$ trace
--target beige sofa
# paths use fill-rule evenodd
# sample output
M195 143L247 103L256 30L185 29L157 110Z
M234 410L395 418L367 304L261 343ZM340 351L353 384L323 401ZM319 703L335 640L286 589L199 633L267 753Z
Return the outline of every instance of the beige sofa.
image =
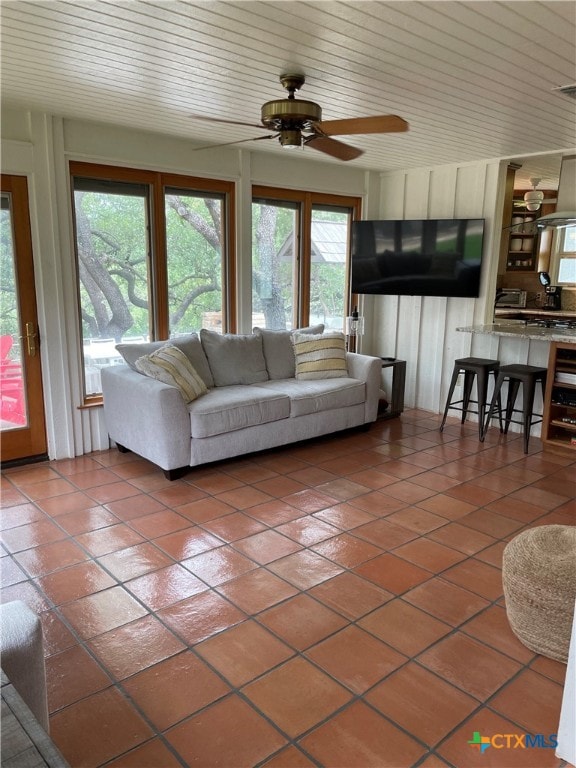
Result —
M219 334L209 331L151 344L121 344L117 347L126 363L101 370L105 418L110 437L121 450L130 450L158 465L170 480L178 477L188 468L271 448L370 423L377 418L381 376L381 359L347 352L345 371L327 378L297 379L294 349L290 332L256 329L252 335ZM167 343L178 347L186 356L208 391L187 404L178 388L144 375L136 367L141 356L152 354ZM318 338L313 329L305 329L313 340Z

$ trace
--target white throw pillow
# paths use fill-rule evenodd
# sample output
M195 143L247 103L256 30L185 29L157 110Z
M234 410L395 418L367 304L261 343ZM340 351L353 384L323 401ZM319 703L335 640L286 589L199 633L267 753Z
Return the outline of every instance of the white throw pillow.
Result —
M303 334L296 332L292 334L296 363L296 379L323 379L343 377L348 376L346 357L345 336L338 332L330 332L318 335Z
M180 349L173 345L168 344L148 355L142 356L135 361L136 369L147 376L179 389L185 402L189 403L208 392L207 387L190 362L188 358Z

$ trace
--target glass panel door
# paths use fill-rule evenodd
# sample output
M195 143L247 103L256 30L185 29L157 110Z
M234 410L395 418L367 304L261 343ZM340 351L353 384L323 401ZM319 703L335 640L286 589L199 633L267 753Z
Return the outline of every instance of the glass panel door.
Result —
M24 370L20 342L20 320L17 277L16 272L12 209L12 194L2 192L1 199L0 234L1 256L2 308L0 314L0 383L1 387L0 426L3 431L27 426L28 420L24 382Z
M3 462L46 455L46 441L38 332L26 178L14 176L2 176L0 200L0 266L1 288L0 317L0 430L2 434L1 458Z

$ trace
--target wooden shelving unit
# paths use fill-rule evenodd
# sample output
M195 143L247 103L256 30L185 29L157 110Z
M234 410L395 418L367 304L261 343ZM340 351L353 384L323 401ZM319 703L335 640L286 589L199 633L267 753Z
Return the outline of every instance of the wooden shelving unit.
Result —
M523 234L512 232L509 233L508 249L506 263L506 271L521 271L526 272L531 271L535 271L536 267L537 255L536 247L537 238L537 234ZM512 213L511 224L516 224L533 222L539 213L530 211L514 209Z
M525 208L513 204L522 201L524 192L516 190L507 192L511 195L504 210L504 220L509 221L509 227L504 229L505 235L501 241L500 258L501 272L535 272L542 269L547 270L547 264L549 260L549 242L543 241L539 232L525 233L517 232L509 228L516 224L520 224L532 222L542 216L556 211L556 205L546 201L556 197L556 192L552 190L542 190L545 196L544 201L538 211L529 211ZM513 178L515 173L514 166L510 166L507 181L508 188L513 182Z
M542 440L544 449L567 454L576 453L576 344L551 342L548 369L548 377L545 396L542 430Z

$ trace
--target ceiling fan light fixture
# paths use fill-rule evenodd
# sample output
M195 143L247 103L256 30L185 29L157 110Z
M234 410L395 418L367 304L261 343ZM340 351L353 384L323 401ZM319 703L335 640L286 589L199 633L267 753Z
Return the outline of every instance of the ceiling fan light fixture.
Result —
M533 185L533 190L527 191L524 195L524 200L526 204L526 209L529 211L535 211L539 210L544 199L544 192L536 189L541 180L540 178L531 178L529 182Z
M281 130L279 133L279 140L282 147L288 149L299 148L302 144L302 136L300 130L290 130Z
M544 192L537 190L533 190L525 193L524 196L524 200L528 211L537 211L541 206L544 199Z

